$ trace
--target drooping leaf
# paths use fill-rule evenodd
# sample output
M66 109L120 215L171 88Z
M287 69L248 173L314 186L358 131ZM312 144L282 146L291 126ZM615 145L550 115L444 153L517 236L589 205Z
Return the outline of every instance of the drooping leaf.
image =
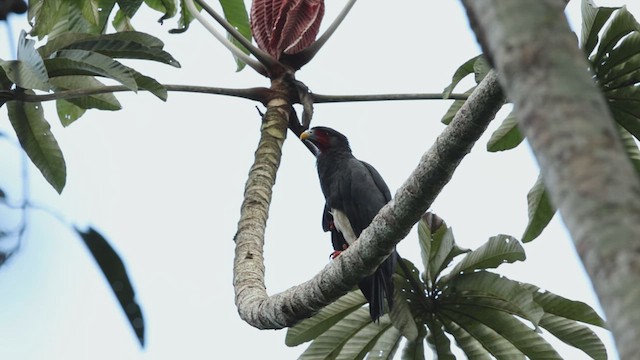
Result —
M476 321L484 325L493 330L509 342L530 359L549 359L562 360L562 358L545 339L529 327L514 317L507 313L500 311L468 305L457 305L455 306L443 306L443 312L448 315L452 313L464 314L471 317Z
M512 263L516 261L524 261L526 257L523 247L516 239L510 236L500 234L489 239L487 243L476 249L466 254L459 263L454 266L449 273L449 276L455 276L461 273L470 272L477 270L483 270L491 268L496 268L502 264L507 263Z
M454 338L457 344L464 352L468 359L483 360L491 360L491 355L484 347L481 342L470 334L460 326L446 317L439 315L439 319L444 326L447 333L451 334Z
M314 339L338 322L353 312L361 308L367 301L358 289L347 294L324 308L313 317L303 320L294 326L288 329L285 340L285 344L290 347L299 345L303 343Z
M86 111L86 109L80 107L66 100L62 99L58 99L56 102L56 109L60 120L63 126L68 126L74 122L82 116Z
M613 12L619 8L615 7L599 7L591 0L582 0L581 10L582 12L582 28L580 44L586 55L589 56L592 52L599 40L598 35L600 31Z
M607 360L607 354L605 346L596 334L587 327L574 321L553 315L545 314L540 322L540 326L547 330L558 339L569 345L581 350L595 360Z
M135 293L125 266L119 255L102 235L94 229L90 228L85 231L76 228L76 232L81 237L100 268L126 315L132 328L137 336L141 346L144 346L144 322L141 309L135 298Z
M539 176L536 182L527 195L528 207L528 213L529 219L528 224L522 236L522 241L525 243L533 240L538 237L554 216L556 210L551 203L541 176Z
M507 150L517 147L524 139L524 137L519 130L515 113L512 111L503 121L501 125L493 132L487 144L487 150L490 152L494 152Z
M58 144L50 130L50 126L44 117L44 113L40 102L33 102L27 103L19 101L9 101L7 104L9 119L16 132L20 144L36 167L38 168L44 177L53 187L59 193L61 193L66 183L66 165L62 153ZM27 90L26 93L33 94L33 92Z
M459 82L467 76L474 73L474 63L483 55L477 55L464 63L456 70L452 78L452 82L443 90L443 98L445 99L449 98L449 97Z
M435 318L431 318L426 321L429 330L429 334L426 338L427 342L433 351L435 359L442 360L455 360L455 357L451 351L451 345L450 341L445 334L442 328L443 325Z
M163 101L167 100L168 95L166 87L151 77L145 76L141 74L134 70L130 70L133 74L134 78L139 89L146 90L148 91Z
M391 326L377 339L374 345L369 351L366 357L367 360L392 360L397 351L401 341L402 337L399 331L395 327Z
M350 339L359 331L372 322L367 308L360 307L336 323L330 328L315 339L303 353L298 360L319 359L335 359L346 343ZM386 317L383 316L380 320L382 322Z
M601 327L606 329L608 328L606 323L592 308L583 302L570 300L550 292L546 291L542 291L536 286L529 284L523 284L523 286L533 294L534 301L541 306L546 313L581 322Z
M45 63L50 77L70 75L95 75L107 77L115 80L132 90L137 91L138 87L135 80L131 69L123 65L119 62L107 56L94 52L82 50L61 50L56 53L56 58L46 59Z

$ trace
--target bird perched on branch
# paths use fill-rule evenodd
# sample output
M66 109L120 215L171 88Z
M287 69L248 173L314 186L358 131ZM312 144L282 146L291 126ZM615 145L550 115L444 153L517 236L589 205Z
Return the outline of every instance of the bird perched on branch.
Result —
M380 175L371 165L355 158L351 151L348 140L344 135L330 128L324 127L315 127L302 133L300 138L310 142L318 149L317 166L321 188L326 201L323 217L323 230L331 232L334 251L332 258L337 256L358 238L363 230L368 226L379 211L391 198L388 187ZM386 297L389 310L393 305L393 284L392 277L398 257L396 250L382 263L374 273L361 280L358 285L369 304L372 321L377 321L384 312L384 301Z

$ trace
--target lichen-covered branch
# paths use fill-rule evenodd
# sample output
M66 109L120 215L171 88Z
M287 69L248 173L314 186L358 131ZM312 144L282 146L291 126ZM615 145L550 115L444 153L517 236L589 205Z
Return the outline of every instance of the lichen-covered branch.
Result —
M354 287L361 278L373 272L390 253L395 245L408 234L412 226L416 223L451 177L458 164L470 150L505 101L494 72L490 72L473 93L435 143L423 156L417 167L396 194L393 200L382 209L368 228L363 231L358 241L309 281L278 294L267 296L264 284L264 270L262 248L269 200L281 149L273 150L278 155L258 164L260 154L256 153L256 164L252 169L252 173L264 174L264 180L249 180L246 197L236 239L237 245L234 281L236 289L236 302L241 317L251 325L261 329L276 329L291 326L297 322L312 315ZM283 124L278 124L279 135Z
M605 99L593 81L583 52L578 48L575 36L570 29L563 12L564 2L553 0L528 1L524 0L463 0L483 48L490 56L500 76L500 81L514 107L522 129L528 140L540 165L545 185L569 230L579 254L590 276L615 338L622 359L636 359L640 351L640 262L640 181L624 151Z

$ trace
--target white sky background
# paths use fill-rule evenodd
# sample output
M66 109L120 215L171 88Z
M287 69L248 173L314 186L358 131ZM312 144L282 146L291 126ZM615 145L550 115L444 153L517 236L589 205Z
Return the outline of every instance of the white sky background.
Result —
M116 300L82 242L67 227L43 212L31 212L29 232L19 253L0 269L0 359L204 359L295 358L307 347L287 348L284 344L285 331L258 331L239 319L234 303L232 283L233 242L246 176L258 141L260 120L253 102L223 96L171 93L166 104L147 93L117 95L124 109L113 113L93 110L65 130L59 125L53 101L45 104L46 113L67 160L68 180L62 196L58 196L34 169L32 173L32 200L57 210L79 225L91 224L106 236L125 261L145 316L147 347L141 350ZM403 0L402 7L378 0L359 2L319 55L296 76L318 94L441 92L457 67L480 51L458 1ZM535 181L538 170L526 144L506 153L486 153L487 138L505 116L503 112L467 157L431 208L453 227L459 245L475 249L493 235L504 233L520 237L527 223L526 194ZM265 251L268 289L270 295L310 279L330 261L331 242L320 226L323 203L313 157L291 133L286 142L268 222ZM317 104L313 124L335 127L348 136L356 156L376 166L394 193L445 126L439 122L451 101ZM163 27L156 23L161 14L146 10L134 19L134 27L162 38L166 50L181 62L182 69L142 62L128 62L137 69L163 83L229 87L269 86L267 80L248 69L236 74L232 56L195 22L185 35L166 34L176 23L170 20ZM530 282L557 294L599 306L564 228L557 216L539 239L526 245L527 262L503 266L499 272L517 280ZM19 154L3 141L0 145L3 172L0 185L12 199L19 200ZM399 253L420 265L417 237L414 230L399 246ZM343 2L329 1L325 17L325 26L334 18ZM0 58L12 58L6 43L6 28L0 28ZM563 346L559 348L566 359L584 359L587 355ZM579 25L579 0L568 5L572 23ZM24 17L13 17L14 37L27 25ZM640 17L640 3L627 0L630 12ZM608 345L611 359L615 359L607 332L599 331ZM0 121L0 129L13 135L8 121ZM600 5L614 6L626 1L598 1ZM459 88L460 93L470 85L470 80Z

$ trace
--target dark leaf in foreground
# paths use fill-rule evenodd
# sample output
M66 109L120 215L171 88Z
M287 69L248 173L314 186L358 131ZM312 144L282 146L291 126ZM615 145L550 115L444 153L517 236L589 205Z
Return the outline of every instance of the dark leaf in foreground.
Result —
M104 237L93 228L83 231L76 228L77 233L81 236L105 276L127 317L141 345L144 346L144 321L140 306L135 299L135 293L126 270L125 266L120 257Z

